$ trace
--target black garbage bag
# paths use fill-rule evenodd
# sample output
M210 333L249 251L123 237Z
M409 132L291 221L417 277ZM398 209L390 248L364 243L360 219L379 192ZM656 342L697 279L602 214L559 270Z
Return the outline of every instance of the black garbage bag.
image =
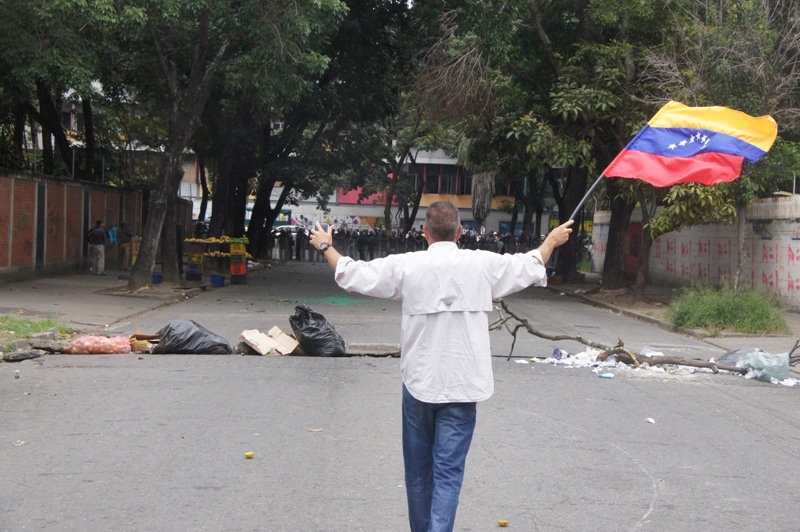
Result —
M298 305L294 315L289 318L292 329L302 349L309 356L341 357L346 355L344 339L336 331L332 324L326 320L323 315L313 310L309 305Z
M158 332L159 340L152 352L158 354L233 354L233 349L230 343L222 337L217 335L191 320L173 320Z

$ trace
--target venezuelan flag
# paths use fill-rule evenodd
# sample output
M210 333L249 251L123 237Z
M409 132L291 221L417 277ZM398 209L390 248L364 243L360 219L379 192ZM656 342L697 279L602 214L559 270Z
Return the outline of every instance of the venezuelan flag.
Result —
M740 176L743 159L755 163L770 149L777 135L777 123L769 116L753 117L739 111L723 107L689 107L677 102L671 101L660 110L602 173L607 177L639 178L659 188L685 182L696 182L708 185L732 181Z

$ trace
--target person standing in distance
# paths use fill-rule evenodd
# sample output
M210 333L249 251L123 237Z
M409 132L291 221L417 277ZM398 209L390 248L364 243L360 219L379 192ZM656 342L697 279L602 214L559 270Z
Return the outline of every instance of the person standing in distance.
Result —
M88 232L89 250L89 258L91 271L96 275L106 275L104 270L105 262L105 245L107 241L107 235L102 220L97 220L94 228Z
M117 238L119 245L119 253L118 257L119 261L119 269L126 272L130 266L132 243L133 235L125 222L121 222L117 234Z
M310 243L322 252L335 273L335 280L341 288L373 297L402 300L401 346L403 450L410 527L412 532L440 532L453 530L466 461L476 421L476 403L487 399L493 394L494 386L488 326L493 301L533 285L546 286L547 278L545 266L554 249L568 241L573 221L569 221L553 230L538 249L525 254L502 255L487 251L459 249L456 245L462 230L457 208L451 202L435 202L428 207L423 232L429 246L427 250L390 256L366 262L343 256L332 246L332 229L325 230L318 224L311 232Z

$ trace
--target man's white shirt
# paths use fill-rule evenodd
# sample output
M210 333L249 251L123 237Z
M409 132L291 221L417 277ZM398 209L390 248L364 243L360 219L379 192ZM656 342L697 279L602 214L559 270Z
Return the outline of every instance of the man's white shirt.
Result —
M454 242L436 242L425 251L393 255L368 262L356 261L349 257L342 257L337 264L335 278L341 288L373 297L402 300L401 354L401 369L405 386L416 399L427 403L474 402L487 400L494 391L488 324L493 301L533 285L546 286L546 270L539 251L510 255L477 250L460 250Z

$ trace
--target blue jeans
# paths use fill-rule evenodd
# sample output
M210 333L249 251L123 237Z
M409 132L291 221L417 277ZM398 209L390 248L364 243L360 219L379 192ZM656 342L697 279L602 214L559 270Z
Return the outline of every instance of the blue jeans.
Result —
M463 479L466 458L471 442L476 420L476 403L426 403L416 400L403 385L403 448L410 528L412 532L448 532L453 530L458 501Z

